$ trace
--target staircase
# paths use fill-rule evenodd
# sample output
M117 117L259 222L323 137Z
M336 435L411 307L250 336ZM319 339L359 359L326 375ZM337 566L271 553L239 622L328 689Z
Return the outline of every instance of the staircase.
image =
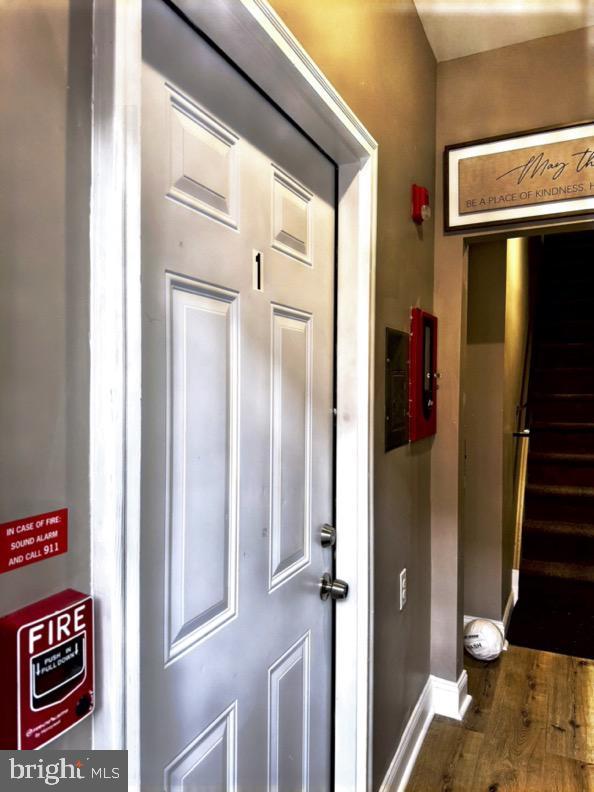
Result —
M594 658L594 233L545 237L544 260L539 270L528 407L531 434L525 504L520 575L520 602L510 628L510 641L527 646Z

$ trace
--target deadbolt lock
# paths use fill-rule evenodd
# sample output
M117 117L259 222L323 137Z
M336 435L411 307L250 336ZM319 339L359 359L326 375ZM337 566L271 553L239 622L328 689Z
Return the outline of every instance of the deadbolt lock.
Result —
M322 600L326 600L330 597L334 600L343 600L347 598L349 589L348 583L339 579L333 579L329 573L325 573L320 582L320 595Z
M335 527L328 524L324 524L321 529L321 543L322 547L331 547L335 546L336 542L336 531Z

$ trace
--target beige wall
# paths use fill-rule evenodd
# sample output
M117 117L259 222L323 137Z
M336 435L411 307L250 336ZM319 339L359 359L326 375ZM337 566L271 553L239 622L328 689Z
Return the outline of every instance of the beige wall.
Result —
M539 244L539 238L529 239L525 237L508 239L507 245L504 366L503 391L503 524L501 570L501 614L503 615L511 588L514 550L516 534L516 514L518 495L518 483L516 475L520 441L512 435L517 429L517 408L522 402L523 381L530 313L530 275L536 253L534 243Z
M466 320L467 250L462 235L446 236L443 232L442 158L444 145L503 134L594 118L594 27L499 49L439 64L437 88L436 171L435 309L441 321L440 346L441 389L440 428L432 453L432 673L454 680L462 669L461 633L462 617L461 531L463 523L462 464L460 433L464 363L461 347Z
M511 575L515 535L516 482L514 477L517 441L513 436L516 426L516 407L521 401L529 312L529 239L525 237L474 244L469 248L468 299L464 387L462 441L465 451L463 556L464 614L502 620L511 588Z
M379 199L375 389L375 519L374 716L374 789L383 778L413 707L427 679L429 665L430 529L429 501L431 440L384 454L384 345L386 325L407 332L411 305L420 305L431 311L433 284L433 222L418 230L410 219L410 187L413 182L426 186L434 196L434 121L435 62L411 0L354 2L346 0L273 0L273 5L309 53L379 142ZM401 614L398 609L398 574L404 566L408 571L408 604Z
M7 613L67 587L89 590L88 416L88 316L91 66L91 4L83 0L0 0L0 95L2 99L0 162L0 235L2 250L0 273L0 368L3 377L0 392L0 523L66 506L70 509L69 553L0 576L0 613ZM51 748L91 746L89 720L53 744Z
M500 609L503 503L503 457L504 363L506 310L506 244L504 240L470 246L469 257L467 333L463 439L465 454L464 547L464 614L500 620Z

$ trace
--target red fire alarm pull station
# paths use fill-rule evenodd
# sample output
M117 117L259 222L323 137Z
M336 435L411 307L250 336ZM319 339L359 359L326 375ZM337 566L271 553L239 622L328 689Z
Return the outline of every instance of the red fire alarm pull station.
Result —
M420 225L431 217L431 211L429 203L429 193L427 188L414 184L413 183L411 191L411 215L414 222L418 225Z
M0 619L0 672L4 681L0 705L0 750L30 750L40 748L70 729L92 713L94 708L93 617L93 602L91 596L68 589L10 614Z
M437 402L437 380L439 376L437 372L437 318L419 308L413 308L411 318L409 366L409 440L413 442L436 434Z

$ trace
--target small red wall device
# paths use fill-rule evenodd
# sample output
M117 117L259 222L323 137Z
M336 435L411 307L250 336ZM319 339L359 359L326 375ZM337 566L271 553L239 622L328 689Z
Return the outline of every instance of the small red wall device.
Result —
M40 748L70 729L91 714L94 708L94 665L93 658L94 642L92 597L72 589L68 589L0 618L0 672L4 681L0 705L0 750L30 750Z
M437 349L437 318L419 308L412 308L409 359L409 440L413 442L435 434L437 426Z
M429 191L424 187L413 184L412 187L412 202L411 213L413 221L418 225L422 224L424 220L428 219L431 215L429 200Z

